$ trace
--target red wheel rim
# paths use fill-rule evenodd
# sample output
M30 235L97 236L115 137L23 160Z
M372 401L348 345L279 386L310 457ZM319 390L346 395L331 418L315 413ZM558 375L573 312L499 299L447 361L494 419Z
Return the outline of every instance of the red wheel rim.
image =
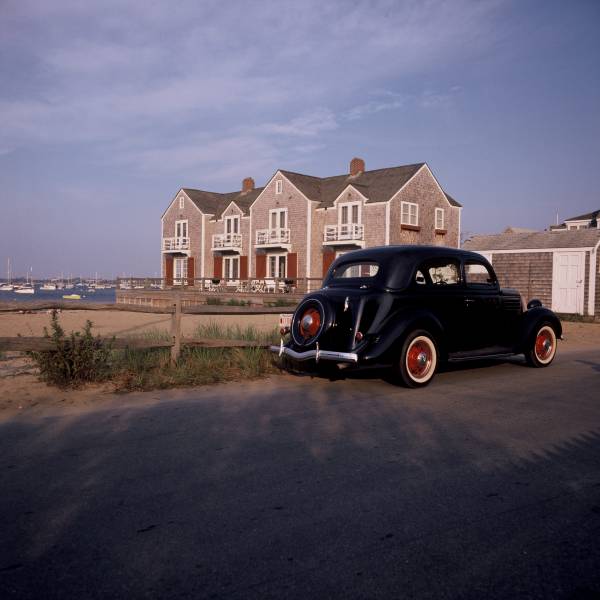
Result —
M536 338L535 345L535 353L538 359L542 361L546 360L551 356L554 349L554 340L551 332L546 329L542 329L538 334Z
M421 379L426 376L431 368L433 359L433 350L429 344L421 340L415 342L410 346L407 357L407 367L411 376L416 379Z
M314 308L309 308L301 315L299 322L299 331L301 336L306 339L315 336L321 327L321 316L319 311Z

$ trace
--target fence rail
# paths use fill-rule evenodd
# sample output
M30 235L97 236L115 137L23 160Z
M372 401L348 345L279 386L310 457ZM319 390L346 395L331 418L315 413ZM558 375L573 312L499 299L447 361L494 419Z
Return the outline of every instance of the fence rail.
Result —
M236 348L268 348L270 344L244 340L205 338L183 338L181 331L181 318L182 314L181 299L177 297L169 309L149 311L145 310L140 312L159 312L171 314L171 340L149 340L141 338L121 338L106 336L98 339L111 344L114 349L138 349L171 348L171 360L174 364L179 358L182 346L191 346L217 349ZM44 337L32 337L13 336L9 337L0 337L0 351L37 351L41 352L54 350L55 346L50 338ZM250 314L246 311L240 311L242 307L215 307L210 308L220 309L229 308L240 310L235 314ZM114 310L125 310L117 305L105 305L105 309ZM267 310L268 313L281 312L281 308L273 310ZM68 308L81 309L79 304ZM264 307L259 313L265 313ZM219 314L232 314L229 310L228 312Z

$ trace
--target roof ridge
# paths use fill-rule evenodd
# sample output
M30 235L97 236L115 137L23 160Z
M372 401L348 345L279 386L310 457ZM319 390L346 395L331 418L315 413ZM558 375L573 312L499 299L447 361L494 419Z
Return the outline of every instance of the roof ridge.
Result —
M283 173L290 173L295 175L299 175L305 177L309 177L320 181L342 177L351 177L350 173L345 173L323 177L316 176L303 173L296 172L283 169L276 170ZM420 162L404 165L399 165L388 167L383 167L376 169L372 169L366 170L359 174L373 173L378 171L382 171L396 169L412 167L421 167L427 163L423 162Z

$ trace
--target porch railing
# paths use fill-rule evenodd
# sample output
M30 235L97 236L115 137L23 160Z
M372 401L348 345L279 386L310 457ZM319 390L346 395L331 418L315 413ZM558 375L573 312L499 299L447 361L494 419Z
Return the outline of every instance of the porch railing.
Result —
M238 248L242 248L242 235L234 233L227 233L223 234L216 234L212 236L212 248L217 250L221 249Z
M290 229L286 228L277 228L275 229L265 229L256 231L256 246L264 246L280 244L290 244Z
M362 241L364 238L364 228L363 224L344 224L340 225L329 225L325 226L324 235L324 242L355 241Z
M163 251L167 252L172 251L190 250L190 237L171 237L169 238L163 238Z
M189 278L185 277L159 278L126 277L117 279L117 290L136 290L155 291L179 289L185 288L190 291L215 295L222 294L230 295L253 294L304 294L322 288L322 278L227 278L220 277L208 278Z

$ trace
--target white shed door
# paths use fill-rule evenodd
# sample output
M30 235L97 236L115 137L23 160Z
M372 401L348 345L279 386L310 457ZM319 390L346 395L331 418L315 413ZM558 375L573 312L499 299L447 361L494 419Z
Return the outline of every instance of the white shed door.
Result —
M583 301L584 291L583 280L585 261L585 252L555 252L553 263L553 281L552 308L555 312L583 314Z

